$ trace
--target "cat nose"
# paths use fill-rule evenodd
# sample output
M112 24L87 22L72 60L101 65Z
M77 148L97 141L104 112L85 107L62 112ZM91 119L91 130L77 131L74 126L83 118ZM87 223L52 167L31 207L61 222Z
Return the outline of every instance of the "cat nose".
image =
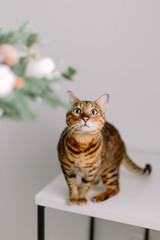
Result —
M87 122L89 118L88 116L84 114L82 117L82 119L85 121L83 122Z

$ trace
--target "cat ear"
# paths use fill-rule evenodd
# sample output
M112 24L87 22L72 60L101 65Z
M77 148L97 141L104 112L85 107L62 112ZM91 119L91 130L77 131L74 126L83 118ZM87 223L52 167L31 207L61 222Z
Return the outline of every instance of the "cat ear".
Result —
M68 90L66 93L66 101L71 104L75 104L73 103L80 101L74 94L72 91Z
M109 102L109 94L105 94L103 95L95 101L100 107L101 108L103 112L105 112L108 106Z

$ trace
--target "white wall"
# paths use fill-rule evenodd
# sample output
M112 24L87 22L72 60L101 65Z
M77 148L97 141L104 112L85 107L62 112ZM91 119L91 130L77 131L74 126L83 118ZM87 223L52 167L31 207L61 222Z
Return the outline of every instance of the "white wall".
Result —
M159 124L160 120L159 108L160 96L160 73L159 69L160 49L160 31L159 27L160 17L160 2L156 0L136 0L132 1L124 0L107 1L83 0L79 1L69 0L47 0L43 1L33 0L24 1L20 0L11 1L7 0L1 3L1 24L8 29L15 28L28 19L32 21L34 27L47 41L42 51L58 59L64 58L66 64L76 67L79 72L74 82L65 82L62 87L62 97L67 89L72 89L81 99L95 99L105 92L110 93L110 104L106 117L118 127L128 147L155 151L160 151L160 144L159 140L160 130ZM9 239L20 240L36 239L36 209L34 203L34 194L56 175L60 172L59 164L57 160L56 146L60 133L65 125L65 111L61 109L55 111L36 104L35 109L40 116L39 120L35 122L16 122L0 121L1 164L0 171L1 200L0 209L0 239L11 240ZM87 239L88 218L52 210L47 212L47 240L53 239L57 240L68 239ZM96 236L98 240L106 239L106 230L110 229L113 234L108 240L116 239L120 234L123 239L130 239L130 231L136 231L138 235L142 230L124 225L97 220ZM158 240L160 236L158 232L152 231L152 239Z

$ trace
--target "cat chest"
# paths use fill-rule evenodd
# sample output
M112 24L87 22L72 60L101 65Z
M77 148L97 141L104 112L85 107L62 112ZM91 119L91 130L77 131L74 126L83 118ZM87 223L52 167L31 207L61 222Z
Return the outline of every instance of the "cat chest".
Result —
M75 149L73 145L73 149L72 146L67 147L67 156L70 162L72 170L73 168L74 170L74 171L82 175L86 174L91 168L95 168L99 166L101 161L101 144L99 143L97 144L95 144L87 148L83 148Z
M85 154L81 153L78 157L74 156L74 157L72 156L71 155L69 160L71 164L70 165L71 170L75 173L79 175L84 176L88 175L89 172L94 169L96 173L96 168L98 171L99 166L101 163L101 158L99 156L92 158L85 158Z
M66 145L66 150L68 154L70 157L75 159L76 161L77 159L81 162L83 162L83 160L87 161L88 159L95 158L101 153L102 147L101 141L99 141L95 143L87 146L85 148L82 144L82 146L78 146L78 148L76 145L68 143Z

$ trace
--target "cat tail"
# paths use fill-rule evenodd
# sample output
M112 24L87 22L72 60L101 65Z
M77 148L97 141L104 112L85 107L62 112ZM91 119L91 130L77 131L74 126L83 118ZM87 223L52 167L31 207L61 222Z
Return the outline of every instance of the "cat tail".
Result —
M150 164L146 164L144 168L142 168L136 165L127 155L128 154L126 154L123 159L122 162L126 168L133 172L138 174L141 175L146 175L146 176L151 174L152 170L152 168Z

